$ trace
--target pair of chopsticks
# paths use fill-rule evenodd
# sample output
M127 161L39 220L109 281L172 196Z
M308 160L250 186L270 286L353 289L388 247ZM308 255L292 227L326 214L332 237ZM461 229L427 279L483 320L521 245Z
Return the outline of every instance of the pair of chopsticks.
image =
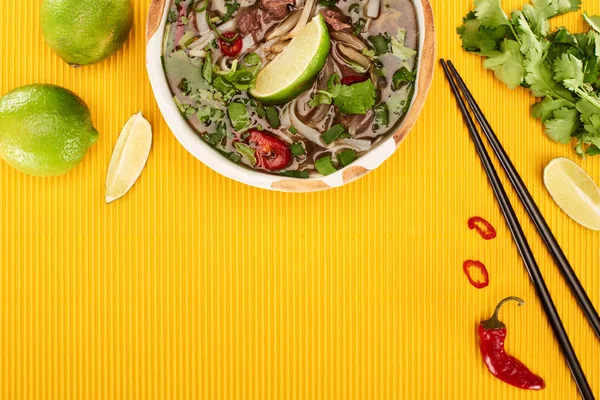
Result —
M461 77L450 61L441 60L443 68L464 119L493 191L537 293L553 331L583 399L595 399L591 389L569 339L560 317L516 215L496 171L469 110L469 106L502 166L542 238L595 332L600 338L600 317L597 312L533 199L490 125Z

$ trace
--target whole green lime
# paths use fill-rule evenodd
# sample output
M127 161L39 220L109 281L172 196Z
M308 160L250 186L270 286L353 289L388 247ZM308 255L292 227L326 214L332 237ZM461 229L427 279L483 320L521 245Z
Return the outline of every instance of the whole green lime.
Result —
M8 93L0 99L0 156L8 163L21 172L37 176L52 176L64 174L79 164L92 144L97 141L98 133L92 123L90 110L82 99L69 90L57 86L40 84L21 87Z
M53 50L64 60L73 66L88 65L99 62L107 58L120 49L126 40L131 29L133 18L133 6L130 0L45 0L41 8L41 21L42 31L46 41Z

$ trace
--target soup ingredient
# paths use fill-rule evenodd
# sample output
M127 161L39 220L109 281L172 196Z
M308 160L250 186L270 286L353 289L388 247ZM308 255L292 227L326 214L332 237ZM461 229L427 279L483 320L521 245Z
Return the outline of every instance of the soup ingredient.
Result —
M478 289L484 288L489 285L489 275L487 269L484 264L479 261L468 260L463 263L463 271L466 275L471 285Z
M288 11L288 5L295 4L295 0L259 0L259 7L264 10L271 18L276 19L282 19L287 15Z
M239 102L233 101L228 106L228 114L231 121L232 125L236 131L240 131L250 126L251 121L250 116L247 110L245 105Z
M578 223L583 226L596 231L600 230L600 190L596 184L588 174L576 164L570 160L565 158L556 158L549 163L544 171L544 183L548 191L557 205L571 218Z
M257 74L255 87L250 90L251 95L265 104L280 104L290 101L309 88L320 71L324 66L330 50L330 43L328 31L322 16L318 15L308 24L297 35L278 56Z
M585 20L596 32L600 33L600 16L589 16L585 11L583 14L584 21Z
M522 299L513 296L504 299L499 303L490 319L481 322L478 327L479 345L484 362L491 373L497 378L511 385L521 389L532 390L540 390L545 388L545 383L542 378L534 374L520 361L505 352L504 344L507 333L506 325L498 319L498 313L503 304L509 301L514 301L518 302L519 306L525 304Z
M276 137L265 132L255 129L250 129L248 138L246 140L249 145L255 150L256 165L268 171L276 171L284 169L289 166L292 160L292 154L290 148L281 140Z
M119 50L127 39L132 26L133 18L133 6L131 0L44 0L41 7L40 15L42 32L47 43L64 61L73 66L88 65L99 62L107 58Z
M110 203L124 196L131 188L139 177L147 161L151 147L152 141L152 129L150 123L143 117L142 112L138 112L127 121L120 134L114 149L107 173L106 182L106 203Z
M343 83L337 74L333 74L328 81L328 91L322 90L318 91L309 104L312 108L320 104L333 104L338 107L339 111L345 114L364 114L375 105L375 95L376 97L375 87L371 81L366 79L357 83L350 83L358 79L352 76Z
M221 50L224 54L228 56L233 57L237 55L241 52L243 45L243 39L241 35L234 32L226 32L221 35L225 38L232 40L232 42L229 42L220 37L218 40L219 46Z
M497 235L495 228L486 220L480 217L473 217L468 220L468 226L470 230L475 229L480 235L484 240L489 240L494 239Z
M587 33L573 34L563 27L550 33L549 18L579 9L580 0L565 0L561 1L539 0L511 13L510 19L501 8L499 0L481 0L476 2L476 8L464 18L462 26L458 28L465 50L476 53L487 58L483 66L494 71L495 76L511 88L522 86L531 90L534 96L544 98L532 107L532 115L543 122L547 135L551 140L566 144L576 140L575 150L579 154L595 155L600 154L600 33L592 30ZM599 18L585 16L593 28Z
M355 150L346 148L341 151L337 154L338 163L344 167L349 165L354 161L355 161L357 157L356 152Z
M327 155L322 157L318 159L315 163L315 167L318 172L325 176L333 173L337 171L335 167L333 166L332 162L332 158L330 154Z
M98 133L92 123L90 111L84 101L71 91L57 86L37 84L18 88L0 98L0 156L9 164L21 172L36 176L52 176L64 174L72 169L81 162L91 145L97 141Z
M335 31L342 31L348 29L352 27L350 24L346 23L341 20L343 16L335 11L330 9L325 9L320 12L323 16L327 24L331 26Z

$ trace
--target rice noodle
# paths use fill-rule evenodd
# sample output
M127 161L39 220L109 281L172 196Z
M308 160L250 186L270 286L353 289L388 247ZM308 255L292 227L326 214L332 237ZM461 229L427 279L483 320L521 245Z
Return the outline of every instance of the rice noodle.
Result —
M328 145L322 141L320 132L312 128L305 124L297 117L296 112L296 99L290 104L290 121L298 131L301 134L307 139L316 144L322 147L327 148L331 147L331 145Z
M255 45L255 43L253 35L246 35L248 36L244 36L242 41L243 45L241 53L243 53L242 54L246 52Z
M366 6L366 10L365 14L370 18L377 18L379 15L380 6L381 0L368 0L368 2Z
M295 37L302 29L308 22L308 20L311 15L315 0L307 0L304 8L303 8L301 16L298 23L290 33L285 36L285 40Z
M357 139L344 139L343 138L342 143L360 152L369 150L371 147L371 141L367 140Z
M188 46L189 49L199 48L203 48L205 47L212 42L216 37L213 31L209 32L203 36L198 40Z
M286 128L292 126L291 120L290 117L290 103L287 103L282 109L280 115L280 123L281 127Z
M222 15L226 14L227 13L227 9L225 4L225 0L212 0L210 4L211 8L217 11Z
M297 10L292 13L275 29L265 38L268 40L281 36L287 33L297 24L301 17L302 12L301 10Z
M205 11L199 12L196 13L196 20L197 26L200 36L202 36L210 32L211 30L206 20L206 9Z

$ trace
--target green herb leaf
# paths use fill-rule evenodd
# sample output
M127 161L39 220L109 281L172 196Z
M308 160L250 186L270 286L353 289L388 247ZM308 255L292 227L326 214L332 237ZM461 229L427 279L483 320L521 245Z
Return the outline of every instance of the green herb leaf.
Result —
M376 94L375 87L370 79L365 81L351 85L339 85L339 94L335 96L334 103L343 114L360 114L364 115L368 110L372 108L375 103L375 98Z
M256 165L257 161L255 155L255 150L249 146L241 142L235 142L234 145L236 149L241 155L247 159L252 166Z
M571 109L564 107L555 111L552 119L547 120L545 123L547 135L551 140L565 144L568 144L571 140L571 136L580 128L581 124L579 120L579 112L575 109Z
M398 32L396 36L391 38L391 45L392 53L400 59L405 61L410 59L415 56L416 56L417 52L416 50L409 48L405 46L405 42L406 30L402 29L398 29Z
M376 54L379 55L385 54L389 52L391 40L389 36L379 35L374 36L369 36L368 39L372 44Z
M381 103L374 107L375 115L375 124L379 126L380 127L387 127L389 124L389 109L387 104L385 103Z
M277 108L273 107L274 106L270 106L265 108L266 114L266 118L269 124L272 128L276 129L280 127L280 123L279 114Z
M209 83L209 84L212 83L212 75L213 71L211 57L211 53L209 50L206 54L206 55L202 70L202 75L205 81Z
M202 137L205 141L213 146L213 147L220 143L226 135L227 131L226 124L221 120L217 125L216 130L213 132L205 133Z
M412 71L405 67L402 67L394 73L392 79L393 87L396 91L403 83L411 83L415 81L417 75L417 71Z
M228 104L228 114L231 121L232 125L236 131L240 131L245 129L249 127L251 121L250 116L247 110L245 105L239 102L235 101Z
M475 14L477 19L481 21L482 26L486 27L490 27L494 28L503 25L511 25L507 15L502 9L500 5L500 0L475 0Z
M488 53L489 58L484 62L484 67L493 71L496 77L507 85L512 90L523 83L525 76L525 69L523 65L524 60L520 50L520 46L518 42L513 40L506 40L502 43L500 52L496 52L496 51Z

